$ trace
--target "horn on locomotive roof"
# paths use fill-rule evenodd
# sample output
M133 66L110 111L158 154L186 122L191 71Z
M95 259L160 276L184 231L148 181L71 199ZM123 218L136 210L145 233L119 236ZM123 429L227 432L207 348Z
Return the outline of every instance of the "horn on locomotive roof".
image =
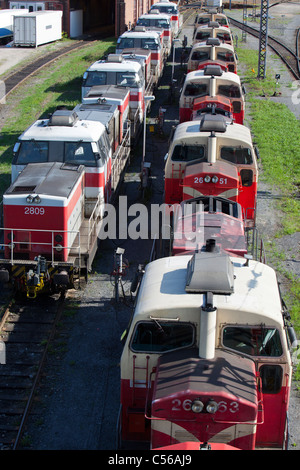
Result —
M206 65L204 69L204 75L206 76L210 75L215 76L222 76L223 72L223 71L220 65Z
M226 132L226 121L223 115L217 115L205 114L202 118L200 122L200 132L219 132L223 133Z
M220 40L217 38L208 38L206 42L206 45L215 46L220 46L221 44Z

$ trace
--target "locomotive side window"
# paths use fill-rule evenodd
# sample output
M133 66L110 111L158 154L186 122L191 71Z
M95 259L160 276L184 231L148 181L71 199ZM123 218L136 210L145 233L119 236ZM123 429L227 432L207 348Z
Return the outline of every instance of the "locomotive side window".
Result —
M225 327L223 330L223 346L245 354L253 356L261 356L280 357L283 352L279 333L277 329L273 328L269 328L262 326L255 327Z
M238 86L232 85L219 85L217 93L223 96L229 97L240 98L241 96L240 89Z
M236 164L252 164L253 162L251 150L249 148L235 147L227 147L223 146L225 147L221 147L220 158L223 160Z
M160 353L168 351L192 346L194 342L195 333L193 325L185 323L159 321L154 320L151 322L141 322L137 324L131 342L131 350L139 352L153 352Z
M279 393L281 389L283 372L282 367L278 365L268 365L264 364L266 365L261 366L259 370L261 379L262 393L273 394Z
M198 96L196 97L204 96L208 95L208 88L206 84L189 83L185 88L184 93L185 96Z
M196 160L204 161L208 161L205 155L205 147L201 145L176 145L174 148L171 158L172 161L183 161L188 162Z
M107 74L106 72L94 71L90 71L89 73L88 71L87 77L85 82L85 86L89 86L90 87L98 85L103 85L107 84Z
M196 60L200 62L203 61L208 60L210 58L208 50L207 52L203 51L195 51L192 53L191 60Z
M47 162L48 158L48 142L30 140L32 141L22 141L16 158L16 164L23 164L32 163Z

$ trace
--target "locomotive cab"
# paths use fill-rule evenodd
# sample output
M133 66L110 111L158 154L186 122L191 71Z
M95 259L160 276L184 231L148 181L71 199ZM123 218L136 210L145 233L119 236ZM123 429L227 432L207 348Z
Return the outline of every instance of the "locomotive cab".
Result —
M203 69L207 65L216 63L216 62L221 64L228 69L229 72L237 73L237 60L236 55L234 51L234 47L230 44L221 43L221 41L217 38L209 38L204 42L199 42L194 44L190 53L187 66L187 71L190 72L199 69Z
M239 124L243 124L245 104L243 90L239 76L230 72L223 71L220 65L215 64L208 65L202 70L191 72L187 74L181 93L179 101L179 116L180 122L184 122L192 118L194 107L200 106L195 101L209 97L220 103L220 109L224 108L223 100L229 100L232 107L232 113L234 121Z
M147 265L138 292L134 313L131 318L121 360L121 402L118 426L121 447L132 442L140 442L154 449L187 442L224 444L247 450L262 447L284 448L287 436L287 411L292 369L285 318L275 272L272 268L253 260L231 257L227 253L214 251L212 242L208 241L206 246L191 256L184 255L158 259Z
M195 31L193 38L193 42L195 43L199 42L203 42L210 38L215 38L219 39L221 43L225 43L228 44L233 45L233 41L231 32L229 28L223 27L222 28L218 22L209 22L206 26L202 25L198 27Z
M247 223L252 224L255 218L257 182L257 165L250 132L248 128L234 123L228 124L222 115L207 115L202 116L201 121L193 121L180 124L175 131L166 160L165 169L165 203L172 204L179 203L184 200L203 195L213 195L227 198L240 203L243 209L243 213Z

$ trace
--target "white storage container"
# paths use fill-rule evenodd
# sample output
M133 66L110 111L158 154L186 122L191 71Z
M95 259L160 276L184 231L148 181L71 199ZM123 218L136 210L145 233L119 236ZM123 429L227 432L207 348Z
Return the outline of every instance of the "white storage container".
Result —
M47 11L43 11L31 12L27 14L14 16L14 46L32 46L34 47L61 39L62 35L62 11Z

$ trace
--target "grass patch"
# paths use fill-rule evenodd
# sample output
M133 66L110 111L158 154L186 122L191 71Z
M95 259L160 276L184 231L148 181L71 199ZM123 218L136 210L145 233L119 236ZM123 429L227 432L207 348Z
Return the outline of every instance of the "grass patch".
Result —
M264 181L282 196L278 201L278 208L283 216L280 221L282 226L281 232L276 236L290 235L300 231L300 209L299 198L300 176L300 164L299 147L300 123L286 105L272 101L270 97L274 95L274 91L281 91L276 87L275 72L269 69L266 72L266 77L262 80L257 78L258 58L258 51L247 49L241 45L237 49L239 60L239 73L247 90L246 100L249 112L250 123L253 138L259 150ZM300 334L300 283L299 278L286 271L282 266L282 261L286 259L284 253L277 252L275 248L276 243L275 239L273 245L268 254L268 258L276 269L286 280L289 287L285 297L285 301L291 314L296 332ZM300 367L298 373L300 378Z

